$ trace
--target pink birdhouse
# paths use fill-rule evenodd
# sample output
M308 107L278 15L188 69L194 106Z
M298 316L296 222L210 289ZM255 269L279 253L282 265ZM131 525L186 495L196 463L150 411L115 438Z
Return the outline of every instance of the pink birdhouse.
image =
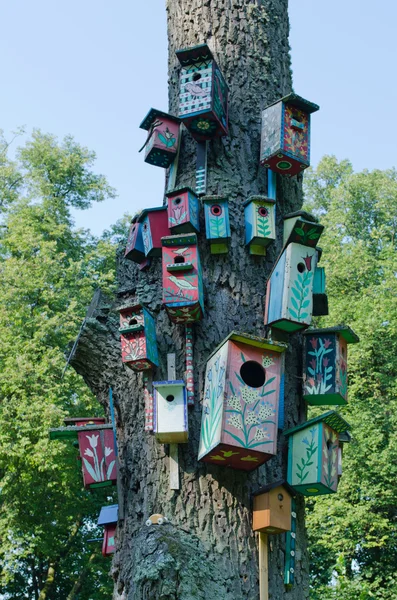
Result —
M78 432L78 439L80 455L82 460L82 467L84 487L89 488L101 487L115 483L117 478L116 458L113 429L104 429Z
M145 148L145 162L160 167L167 168L172 163L176 156L179 143L181 119L152 108L141 123L139 127L148 131L148 137L145 144L142 149Z
M140 304L128 307L124 307L120 309L120 325L122 360L127 366L136 371L141 371L158 366L159 362L157 348L155 324L154 318L150 312Z
M161 256L161 250L162 246L161 242L161 238L170 234L168 223L167 207L165 206L145 209L138 218L138 222L142 227L142 234L145 257Z

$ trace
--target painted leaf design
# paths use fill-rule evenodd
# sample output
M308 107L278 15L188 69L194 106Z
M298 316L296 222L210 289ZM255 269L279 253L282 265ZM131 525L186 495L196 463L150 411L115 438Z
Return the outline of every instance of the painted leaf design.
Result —
M87 471L90 475L96 482L100 481L97 474L90 463L89 463L87 459L83 457L83 461L86 469Z
M246 360L243 353L241 351L241 358L243 362L246 362Z
M107 471L107 479L110 479L113 469L115 465L115 460L113 460L109 465Z
M297 300L295 298L291 297L291 302L295 309L298 310L299 310L299 306Z
M305 235L305 231L301 228L296 226L295 231L299 236L303 236Z
M297 313L293 310L294 309L289 308L289 312L291 315L293 317L297 319L298 317Z

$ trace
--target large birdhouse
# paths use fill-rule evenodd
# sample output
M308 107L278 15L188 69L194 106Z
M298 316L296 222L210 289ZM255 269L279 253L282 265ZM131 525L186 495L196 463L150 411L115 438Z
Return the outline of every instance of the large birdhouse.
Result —
M312 215L304 211L296 211L296 212L288 214L284 217L283 246L285 246L292 242L306 246L315 247L317 244L324 229L323 225L319 224L317 219Z
M310 114L319 110L319 106L308 101L293 93L268 106L262 113L262 125L260 161L262 165L280 174L295 175L302 171L310 165Z
M137 222L138 220L138 214L132 220L129 233L126 247L124 257L129 260L139 263L143 262L145 259L145 251L143 242L142 227L142 223Z
M199 460L215 464L249 471L255 469L277 453L277 426L280 390L283 377L283 364L282 355L287 345L243 334L232 332L210 356L207 363L206 370L199 452Z
M204 307L202 276L201 268L197 245L197 237L194 233L186 235L172 236L162 238L163 250L162 266L163 272L163 302L170 320L175 323L189 323L202 319Z
M180 128L181 120L176 117L152 108L141 123L140 128L148 131L148 136L144 146L145 150L145 162L160 167L167 168L172 163L176 156L179 144Z
M142 234L145 256L148 257L161 256L161 237L169 235L167 207L163 206L144 210L138 217L138 221L142 226Z
M150 312L140 304L120 309L120 326L119 330L121 338L122 362L135 371L140 371L153 368L159 365L156 337L155 322L154 318Z
M260 255L264 256L266 253L266 247L276 239L275 220L275 200L264 196L251 196L244 204L245 224L246 232L245 239L246 243L249 247L250 254L255 255Z
M305 336L304 384L304 398L310 405L342 405L347 403L347 343L359 343L359 338L349 326L338 326L328 328L317 329L304 332Z
M199 219L199 199L193 190L188 187L183 187L167 193L168 203L168 226L172 234L196 232L200 232Z
M317 253L315 248L307 247L292 242L284 250L278 259L271 273L267 283L265 318L264 324L291 333L308 327L312 321L313 291L313 276L317 260Z
M283 433L288 437L288 471L287 482L298 492L307 496L316 496L336 492L338 483L339 434L343 434L351 427L336 411L330 411Z
M207 44L202 44L197 46L179 50L175 53L181 65L179 96L179 116L194 138L199 141L208 140L228 134L228 88L220 70Z
M98 526L104 526L104 535L102 547L102 552L103 556L107 556L115 552L115 536L117 527L118 515L118 504L102 507L97 521Z
M275 483L268 485L255 492L253 496L253 531L257 531L270 534L286 532L291 530L291 498L295 495L295 491L285 482L280 481Z
M160 381L153 382L154 396L154 431L157 440L162 443L184 443L188 441L188 425L186 389L183 381Z
M222 254L228 252L228 241L231 235L230 229L228 200L224 197L215 195L213 196L206 196L202 198L204 208L206 231L206 237L210 242L210 246L211 254Z

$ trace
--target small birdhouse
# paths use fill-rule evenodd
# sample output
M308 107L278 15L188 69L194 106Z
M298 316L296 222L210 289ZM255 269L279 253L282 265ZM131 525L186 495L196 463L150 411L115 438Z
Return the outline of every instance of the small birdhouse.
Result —
M337 326L328 328L311 330L304 333L305 337L304 384L304 399L311 405L343 405L347 403L347 343L359 343L359 338L349 326Z
M188 233L200 231L199 220L199 200L194 191L188 187L183 187L167 193L168 203L168 226L172 234Z
M181 120L176 117L152 108L141 123L140 128L148 131L148 136L145 144L141 150L145 147L145 162L159 167L168 168L175 158L177 153L179 142Z
M206 196L202 198L204 207L206 230L206 237L210 242L211 254L223 254L228 252L228 241L231 235L230 229L228 200L225 197L213 195L215 196Z
M336 492L338 484L338 471L339 435L344 433L351 427L336 411L330 411L283 433L288 439L288 471L287 482L298 492L307 496L316 496Z
M175 53L182 67L180 75L179 100L179 116L193 137L199 141L208 140L228 134L228 88L222 75L207 44L202 44L197 46L179 50Z
M291 527L291 498L295 495L295 491L285 482L280 481L275 483L268 485L255 492L253 496L253 531L257 531L270 534L290 531Z
M264 324L291 333L308 327L312 321L313 291L313 276L317 260L316 249L291 242L284 250L278 259L271 273L267 283L265 318Z
M204 307L202 276L201 268L197 245L197 237L196 234L162 237L163 251L162 267L163 271L163 302L170 320L175 323L189 323L199 320L203 317Z
M317 219L312 215L304 211L296 211L296 212L288 214L284 217L283 245L285 246L290 243L297 243L306 246L315 247L324 229L324 226L319 224Z
M153 382L154 396L154 431L157 440L162 443L184 443L188 441L188 430L187 399L184 381L179 381L163 381Z
M145 251L143 242L142 227L142 223L137 222L139 216L135 216L132 221L131 224L128 238L124 256L127 259L139 263L143 262L145 259Z
M276 239L275 220L275 210L276 200L263 196L251 196L244 204L246 235L245 239L246 243L249 247L250 254L264 256L266 253L266 247Z
M118 515L118 504L102 507L97 521L98 526L104 526L104 535L102 548L102 552L103 556L107 556L115 552L115 536L117 527Z
M120 309L120 326L119 330L121 338L122 362L135 371L140 371L153 368L159 365L156 336L155 322L154 318L149 311L140 304Z
M319 110L319 106L308 101L292 93L268 106L262 113L262 125L260 161L262 165L280 174L295 175L302 171L310 165L310 114Z
M146 209L139 215L138 220L142 227L142 234L145 256L148 257L161 256L161 237L169 235L167 206L148 209Z
M324 267L319 267L317 266L314 271L313 288L313 316L325 316L329 314L328 305L328 298L326 292L326 278L325 271Z
M199 460L223 466L250 471L264 463L277 453L277 425L280 389L283 376L283 365L282 354L288 345L243 334L232 332L210 356L207 362L206 370L199 452Z

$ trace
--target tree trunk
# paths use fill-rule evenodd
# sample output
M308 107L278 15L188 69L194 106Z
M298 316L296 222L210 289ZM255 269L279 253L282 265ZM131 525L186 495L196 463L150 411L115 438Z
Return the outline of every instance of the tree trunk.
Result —
M177 114L179 64L174 50L207 42L213 52L230 88L230 135L209 144L207 194L221 194L228 197L232 232L229 255L211 255L204 234L199 234L199 248L203 272L206 313L204 319L194 325L194 357L195 405L189 412L189 444L179 446L181 490L169 490L168 446L158 443L152 435L144 432L144 410L142 376L121 365L117 311L98 310L87 322L72 363L106 407L108 387L112 385L116 409L125 515L118 528L116 553L113 562L114 598L120 600L164 599L258 600L258 536L252 532L251 494L261 485L286 478L286 449L283 435L279 441L278 455L251 473L197 463L206 358L233 329L265 338L264 311L266 279L282 247L282 215L300 208L302 202L301 176L290 179L277 177L277 240L269 249L266 257L250 256L245 245L243 202L252 194L267 195L266 169L259 167L261 111L268 104L290 92L292 87L289 56L287 0L168 0L169 78L170 113ZM162 361L154 379L167 379L166 354L176 352L177 378L182 378L184 370L184 328L171 324L161 305L161 260L154 259L149 269L142 272L134 264L123 260L120 249L118 265L118 297L113 306L137 298L155 314L158 345ZM308 599L308 566L302 500L297 501L295 585L287 590L284 585L285 535L269 536L269 598ZM296 335L291 338L286 357L286 426L291 427L302 419L305 408L299 397L300 341ZM184 131L176 185L194 185L196 143ZM152 513L163 513L171 523L147 528L144 523ZM201 217L201 231L206 231Z

